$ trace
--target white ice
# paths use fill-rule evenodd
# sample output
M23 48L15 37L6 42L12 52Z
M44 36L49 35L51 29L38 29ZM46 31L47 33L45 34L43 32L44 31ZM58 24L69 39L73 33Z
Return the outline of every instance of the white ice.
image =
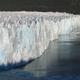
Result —
M54 12L56 13L50 12L0 12L0 65L4 64L5 65L9 64L7 63L12 63L12 64L20 62L22 59L22 61L26 61L26 62L30 60L30 59L34 59L42 55L45 50L48 46L49 42L54 40L57 39L58 39L59 35L68 34L68 35L72 35L76 36L75 35L80 33L80 16L78 15L76 15L64 13Z

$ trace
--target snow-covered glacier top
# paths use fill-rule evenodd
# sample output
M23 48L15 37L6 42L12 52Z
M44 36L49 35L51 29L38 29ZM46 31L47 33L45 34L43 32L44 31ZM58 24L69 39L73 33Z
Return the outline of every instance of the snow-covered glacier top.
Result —
M42 54L47 47L50 41L57 39L58 39L58 36L64 34L73 34L71 35L79 34L80 28L80 16L78 15L69 14L65 13L61 13L55 12L56 13L50 12L0 12L0 65L5 64L3 65L18 63L21 61L26 61L26 62L30 60L30 59L34 59L42 55Z

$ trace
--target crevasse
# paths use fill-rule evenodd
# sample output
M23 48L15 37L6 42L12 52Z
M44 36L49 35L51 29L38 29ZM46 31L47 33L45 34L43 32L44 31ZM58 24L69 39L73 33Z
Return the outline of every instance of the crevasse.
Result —
M70 35L75 35L80 33L80 16L78 15L69 14L65 13L61 13L55 12L56 13L50 12L0 12L0 65L4 64L5 65L10 64L19 63L21 61L26 61L26 62L30 60L30 59L34 59L42 55L44 51L48 46L49 42L54 40L57 39L58 39L59 35L67 34Z

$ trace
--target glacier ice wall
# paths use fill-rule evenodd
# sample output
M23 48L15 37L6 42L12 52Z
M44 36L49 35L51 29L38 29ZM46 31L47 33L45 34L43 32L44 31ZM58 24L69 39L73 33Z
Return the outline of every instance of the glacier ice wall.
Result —
M0 65L4 64L4 65L17 63L21 61L21 60L25 61L29 61L30 59L34 59L42 55L42 54L47 47L50 41L57 39L59 35L68 34L74 35L79 34L80 30L80 16L78 15L69 14L65 13L61 13L55 12L56 13L50 12L0 12Z

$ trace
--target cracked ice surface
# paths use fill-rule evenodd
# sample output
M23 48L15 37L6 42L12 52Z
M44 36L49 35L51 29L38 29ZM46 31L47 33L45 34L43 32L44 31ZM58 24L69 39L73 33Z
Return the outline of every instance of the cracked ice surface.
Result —
M69 14L65 13L61 13L55 12L56 13L50 12L0 12L0 64L4 64L5 65L9 63L13 63L12 64L20 62L21 60L25 61L29 61L29 59L34 59L42 55L42 54L47 47L50 41L57 39L58 39L58 36L64 34L70 34L74 35L79 34L80 28L80 16L78 15Z

